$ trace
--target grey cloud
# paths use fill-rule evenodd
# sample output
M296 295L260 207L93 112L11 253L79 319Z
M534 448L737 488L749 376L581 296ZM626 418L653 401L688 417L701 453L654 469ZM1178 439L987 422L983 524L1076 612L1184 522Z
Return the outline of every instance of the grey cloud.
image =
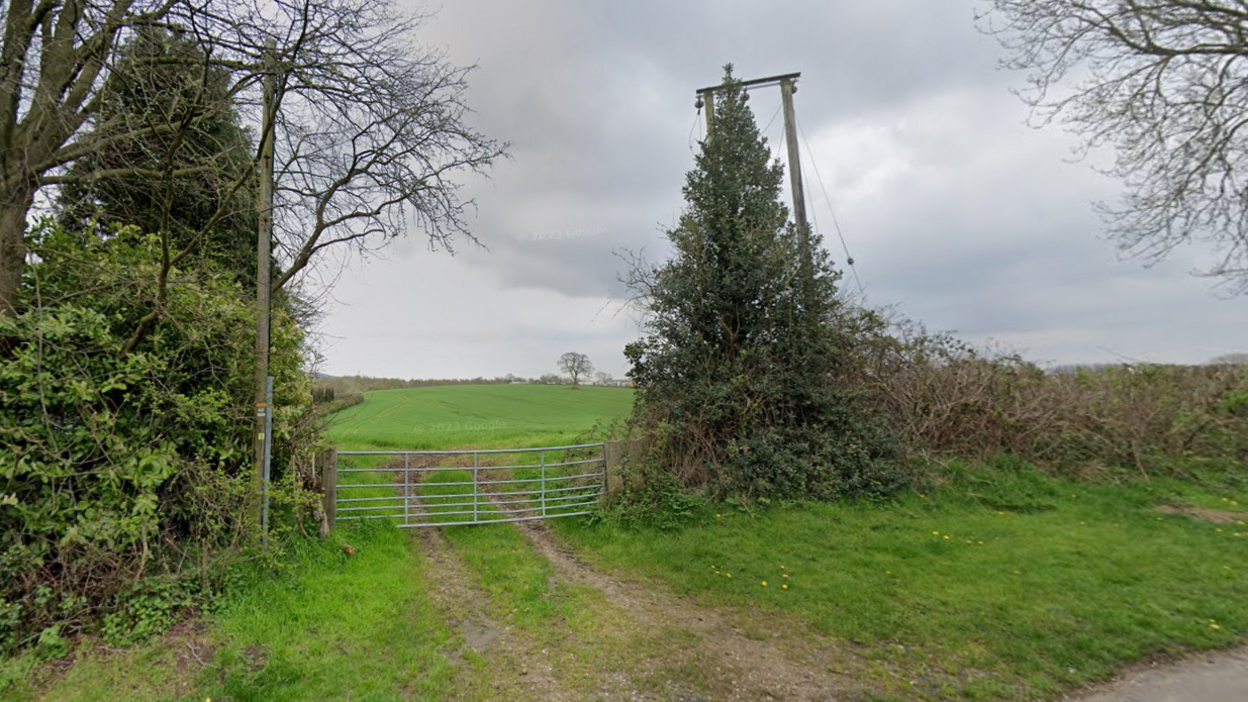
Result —
M743 78L801 70L797 114L817 160L807 163L808 199L835 260L844 259L815 171L820 171L872 304L893 305L934 329L955 329L975 340L993 338L1025 346L1044 359L1068 363L1122 353L1191 361L1248 347L1243 327L1229 322L1248 300L1221 301L1208 291L1209 283L1186 275L1201 251L1181 251L1167 264L1146 270L1138 260L1122 261L1089 207L1093 200L1114 198L1118 187L1085 165L1064 163L1073 143L1057 129L1026 129L1026 111L1008 91L1021 77L997 70L996 43L974 27L975 0L853 0L750 3L739 1L580 3L569 0L455 0L426 25L421 41L446 48L453 61L481 66L471 77L472 122L488 135L511 142L513 158L464 189L480 206L472 229L489 251L463 247L455 259L431 257L413 240L341 286L342 297L357 304L330 320L344 340L330 353L335 363L393 369L391 374L436 375L550 371L550 359L574 346L616 375L623 371L621 349L637 329L598 313L610 298L620 299L618 249L645 249L655 259L667 253L661 233L682 211L680 188L692 161L690 137L699 135L693 90L718 80L722 64L732 60ZM779 105L776 95L760 90L750 102L764 127ZM414 298L396 313L379 301L399 295ZM400 338L375 336L378 326L402 326ZM774 149L782 148L780 124L766 130Z
M452 52L481 62L473 89L482 128L513 142L513 161L499 168L490 186L478 191L482 207L475 231L495 255L472 260L512 287L545 286L575 295L618 294L618 260L611 251L655 246L659 222L673 221L680 210L680 186L691 161L688 133L696 118L692 105L693 89L718 80L722 63L735 60L743 77L802 69L805 73L798 103L804 130L818 128L820 121L914 100L927 94L996 77L992 43L972 27L969 5L954 13L936 3L893 2L759 5L746 3L555 3L530 0L508 4L505 17L495 17L480 3L463 2L447 7L430 27L445 39ZM767 122L776 97L759 95L759 122ZM562 240L549 233L571 230L599 232L591 238ZM482 23L508 23L514 31L474 31ZM779 149L779 125L774 125L772 142Z

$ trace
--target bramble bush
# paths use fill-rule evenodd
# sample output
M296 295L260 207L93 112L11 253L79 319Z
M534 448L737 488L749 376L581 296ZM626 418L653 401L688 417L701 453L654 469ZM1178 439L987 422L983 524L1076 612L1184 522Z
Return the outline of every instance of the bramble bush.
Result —
M903 445L911 451L981 459L1004 452L1072 474L1099 467L1128 468L1147 473L1180 473L1198 462L1243 465L1248 459L1248 365L1222 364L1198 366L1127 364L1047 371L1015 354L977 350L945 334L930 334L915 324L876 325L852 347L859 395L890 423Z

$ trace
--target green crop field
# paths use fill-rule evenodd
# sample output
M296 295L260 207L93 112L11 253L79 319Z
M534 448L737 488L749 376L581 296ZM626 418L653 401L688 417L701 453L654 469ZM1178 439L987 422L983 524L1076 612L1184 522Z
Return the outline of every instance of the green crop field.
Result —
M571 441L600 422L607 422L627 416L632 406L633 390L624 388L529 385L460 385L366 392L364 402L336 414L328 436L344 449L444 449L468 446L531 446Z

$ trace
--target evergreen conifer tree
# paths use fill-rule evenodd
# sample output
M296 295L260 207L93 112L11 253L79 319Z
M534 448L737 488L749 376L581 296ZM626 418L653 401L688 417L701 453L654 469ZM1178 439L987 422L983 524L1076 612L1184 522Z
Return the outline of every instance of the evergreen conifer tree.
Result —
M194 259L211 260L246 280L254 280L257 219L254 180L250 178L252 142L240 123L230 91L230 76L222 68L210 66L206 54L196 45L163 27L143 26L123 47L98 114L97 130L104 147L76 161L70 169L71 178L58 197L62 224L72 231L106 236L119 226L136 226L144 234L164 234L176 254L190 248Z
M625 349L638 390L634 419L658 439L653 456L657 464L669 467L685 484L707 486L720 493L792 498L887 493L903 482L890 436L861 412L841 381L855 313L836 295L839 277L815 235L810 237L807 251L781 200L783 171L762 137L729 65L716 99L715 120L682 190L688 206L676 227L667 233L675 252L671 260L638 278L647 305L643 337Z

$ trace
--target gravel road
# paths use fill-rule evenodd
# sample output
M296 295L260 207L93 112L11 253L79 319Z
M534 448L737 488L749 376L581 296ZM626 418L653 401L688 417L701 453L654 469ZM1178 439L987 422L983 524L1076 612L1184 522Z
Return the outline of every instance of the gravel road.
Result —
M1248 702L1248 647L1230 651L1202 654L1173 663L1138 669L1127 674L1119 680L1079 697L1070 698L1070 702Z

